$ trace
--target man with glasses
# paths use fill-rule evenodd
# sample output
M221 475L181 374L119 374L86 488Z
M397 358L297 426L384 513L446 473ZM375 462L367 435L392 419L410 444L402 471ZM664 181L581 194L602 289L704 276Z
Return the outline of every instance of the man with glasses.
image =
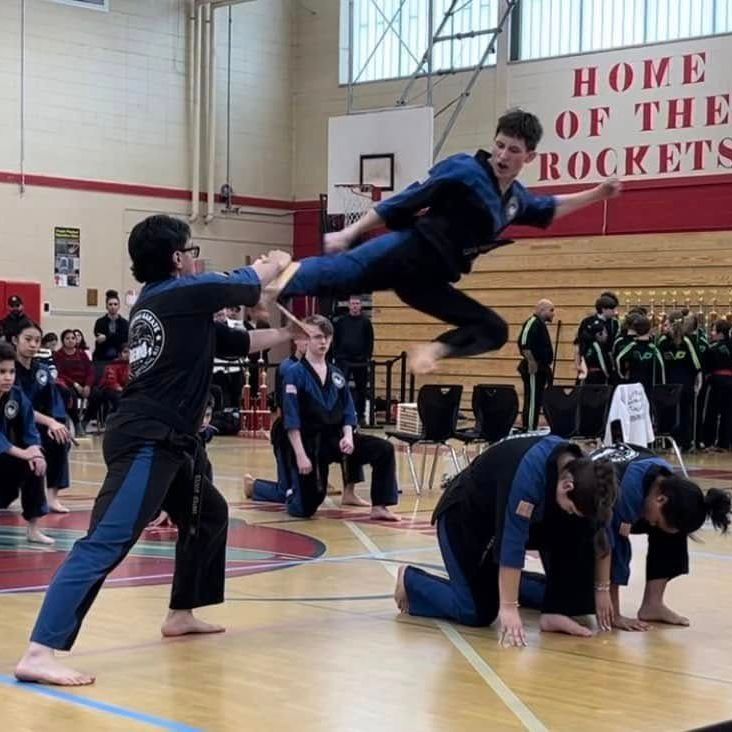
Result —
M166 215L150 216L132 229L128 246L134 277L144 285L130 315L130 383L121 396L118 411L109 419L102 449L108 472L94 506L88 535L77 541L49 587L28 648L15 670L18 680L72 686L94 683L94 677L65 667L54 656L55 651L71 649L84 618L108 574L125 558L150 520L163 507L179 529L170 610L161 630L164 636L219 632L224 629L194 617L193 608L223 602L228 508L225 500L206 477L205 456L196 438L207 404L214 354L239 355L290 340L288 330L236 332L214 323L213 314L223 308L237 304L255 305L262 289L290 263L290 255L274 250L251 266L224 273L195 274L195 258L200 254L199 246L191 245L189 224Z

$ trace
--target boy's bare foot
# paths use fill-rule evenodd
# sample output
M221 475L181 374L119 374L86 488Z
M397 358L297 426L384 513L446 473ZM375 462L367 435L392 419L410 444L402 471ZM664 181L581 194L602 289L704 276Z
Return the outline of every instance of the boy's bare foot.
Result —
M394 594L394 598L398 608L401 613L408 614L409 612L408 599L404 581L404 577L406 566L404 565L399 565L397 577L397 581Z
M88 685L94 683L95 677L67 667L57 660L52 649L37 643L31 643L28 649L16 667L15 675L18 680L24 682L32 682L63 686L75 686Z
M584 626L567 616L558 614L542 614L540 617L540 629L544 632L554 632L563 633L575 636L586 637L591 637L593 634L592 630Z
M247 499L252 499L254 491L254 479L252 475L248 473L244 475L244 494Z
M190 634L201 634L220 633L226 631L223 626L208 623L196 618L191 610L170 610L161 628L161 632L164 637L175 637Z
M48 545L53 545L56 541L42 532L40 528L36 525L30 524L27 529L27 542Z
M643 621L650 622L658 622L671 625L683 626L685 627L690 625L689 619L674 612L663 603L657 604L649 604L642 604L638 612L638 618Z
M370 513L370 518L373 520L380 520L384 521L397 522L401 521L401 517L393 513L385 506L373 506Z
M48 489L48 496L47 503L49 510L53 513L60 513L62 514L69 513L69 509L59 502L59 489Z
M410 351L408 357L408 367L410 372L416 375L427 374L436 370L438 361L447 354L447 348L440 342L432 342L418 345L413 347Z
M343 492L341 502L341 506L347 506L370 507L370 503L356 494L354 487L345 486Z

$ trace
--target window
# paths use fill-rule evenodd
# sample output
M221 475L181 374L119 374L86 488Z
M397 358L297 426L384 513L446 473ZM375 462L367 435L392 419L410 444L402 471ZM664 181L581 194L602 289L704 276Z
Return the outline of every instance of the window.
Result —
M437 30L445 17L445 13L454 3L454 8L440 35L447 36L474 31L484 31L494 28L497 24L499 0L423 0L353 0L353 82L357 83L410 76L417 67L428 47L430 2L433 7L433 31ZM475 37L441 42L434 45L433 56L433 72L463 69L477 65L484 53L491 38L490 33ZM340 65L340 83L348 83L349 0L341 0ZM495 53L488 56L487 65L495 65Z
M662 42L692 37L732 32L732 0L522 0L515 15L512 30L512 59L517 60L534 59L650 43Z
M49 0L52 2L84 8L106 11L109 11L109 0Z

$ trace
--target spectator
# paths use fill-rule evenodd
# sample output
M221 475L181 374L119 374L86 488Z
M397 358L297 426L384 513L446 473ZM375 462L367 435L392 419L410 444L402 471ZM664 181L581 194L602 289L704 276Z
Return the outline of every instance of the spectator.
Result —
M107 314L97 320L94 327L95 345L93 361L113 361L119 357L122 345L129 340L129 322L119 314L120 304L118 293L114 290L107 290L106 295L106 302Z
M112 414L117 410L122 393L129 381L130 372L129 361L129 344L122 344L120 357L106 366L99 389L95 390L87 408L84 429L90 419L97 418L98 424L100 420L100 408L104 407L106 415Z
M48 332L43 335L41 342L41 348L47 350L52 354L59 349L59 339L57 334L53 332Z
M67 411L80 437L84 435L84 426L80 419L81 401L90 398L95 380L94 368L87 354L77 346L77 340L73 330L67 329L61 333L62 347L53 354L53 360L57 370L57 385L60 389L65 402Z
M23 302L20 296L16 295L11 295L8 300L8 307L10 311L7 316L0 321L0 336L4 336L9 343L13 336L17 335L18 329L18 324L22 321L26 319Z
M363 314L361 297L353 294L348 301L348 313L335 321L333 350L335 363L348 382L354 381L353 397L359 424L363 425L365 421L365 409L367 392L369 363L373 355L374 341L373 328L370 319Z
M73 332L76 338L77 348L91 358L91 350L85 340L85 338L81 330L75 329Z

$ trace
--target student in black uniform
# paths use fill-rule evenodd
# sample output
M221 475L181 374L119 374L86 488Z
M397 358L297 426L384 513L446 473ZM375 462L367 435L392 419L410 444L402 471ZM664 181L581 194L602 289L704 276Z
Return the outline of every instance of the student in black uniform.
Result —
M93 509L90 529L85 538L77 541L49 587L28 647L15 672L19 680L64 685L92 684L94 677L67 668L54 657L54 650L69 650L105 578L124 558L161 505L179 528L170 611L161 629L165 636L223 631L193 616L193 608L223 602L227 516L227 503L205 477L205 462L196 438L208 397L217 335L212 315L227 305L256 303L262 287L289 265L290 255L274 251L251 266L228 273L193 274L199 247L191 244L188 224L168 216L151 216L133 227L128 246L135 278L144 284L130 319L130 345L132 378L121 399L119 409L108 421L103 448L108 472Z
M694 410L695 399L701 385L702 375L701 361L688 331L689 323L681 311L676 311L669 314L669 332L658 340L658 347L664 359L666 382L670 384L680 384L684 386L681 396L681 420L679 428L674 436L682 450L688 450L692 445L693 426L695 417Z
M247 499L277 503L286 503L288 495L294 494L294 485L299 479L297 468L289 458L289 445L282 415L284 380L286 372L305 355L309 339L304 333L294 338L295 353L280 363L276 371L275 386L275 416L270 432L270 437L276 465L277 480L257 479L247 473L244 477L244 494Z
M68 488L70 484L69 455L71 436L68 427L68 417L62 395L57 386L51 367L36 358L39 351L42 333L40 328L30 320L18 322L17 333L12 339L16 349L16 380L33 406L42 446L47 464L46 481L48 496L48 508L54 513L67 513L68 509L59 501L59 492Z
M394 447L388 440L353 432L357 424L353 400L343 374L325 360L332 342L333 326L324 316L311 316L303 322L312 330L305 355L298 363L292 365L284 374L283 405L284 425L299 476L287 498L287 511L294 517L311 517L326 497L329 464L345 462L346 486L353 486L357 472L363 465L370 464L372 468L371 493L371 519L400 521L387 507L398 504L398 493ZM356 505L369 505L363 500L346 501L347 491L344 487L344 502ZM355 495L349 487L349 497Z
M47 513L44 479L46 464L41 447L40 437L36 428L33 407L19 386L15 386L15 350L8 344L0 341L0 508L6 509L20 495L23 517L28 523L27 538L30 543L53 544L54 540L42 532L38 524L39 519Z
M634 317L632 327L636 337L618 352L616 360L616 370L621 383L641 383L650 402L653 386L666 383L664 359L656 345L651 340L651 321L647 316L639 315Z
M471 267L478 255L504 243L500 238L510 223L546 227L553 221L593 203L619 195L620 183L611 179L583 192L556 196L533 196L516 179L524 165L533 161L543 132L538 119L528 112L513 109L499 118L491 153L481 150L476 155L456 154L436 164L427 179L378 204L356 223L325 236L326 251L340 255L309 258L294 264L273 290L283 297L298 295L345 295L391 289L407 305L457 327L411 352L410 367L415 374L433 371L439 359L475 355L500 348L508 338L508 326L500 316L453 286ZM392 232L356 246L366 232L386 226Z
M617 318L618 298L613 292L605 291L595 301L595 313L583 318L578 327L577 334L573 342L575 349L575 365L579 379L582 358L591 346L593 339L591 326L599 321L606 329L608 336L603 349L609 355L620 330ZM607 357L606 362L612 362Z
M611 527L612 554L597 566L603 577L607 577L610 568L610 582L598 578L596 585L600 592L609 593L613 608L613 626L625 630L647 630L649 621L677 625L689 626L689 620L673 611L664 604L664 592L669 581L689 572L688 536L698 530L709 517L715 529L726 532L730 522L731 499L728 492L711 488L704 494L696 483L673 473L671 465L644 448L621 444L608 448L602 448L592 454L593 460L610 460L616 469L620 486L619 497L613 512ZM646 562L646 582L643 600L636 619L622 616L620 604L620 587L627 585L630 577L631 551L630 534L648 534L648 552Z
M732 342L730 338L730 322L720 319L711 326L711 343L703 358L706 381L705 397L703 405L704 443L707 448L716 448L726 450L732 448Z
M513 645L527 645L518 603L541 608L540 629L588 637L592 631L573 620L571 616L597 613L601 628L609 628L611 620L608 596L596 596L592 589L596 559L610 552L605 525L610 519L617 489L613 467L608 461L590 461L577 446L556 436L525 435L504 439L477 457L466 469L450 480L432 516L449 579L445 579L411 566L400 569L394 598L401 611L415 616L444 618L473 626L487 626L500 617L501 641ZM546 581L534 573L522 573L527 548L539 549L546 574Z
M582 358L582 364L580 372L580 381L585 384L594 384L607 385L610 381L612 372L606 347L608 336L606 325L601 320L595 320L586 327L583 341L586 345Z
M522 416L522 423L525 431L537 430L539 415L543 401L544 389L552 384L552 364L554 356L551 340L547 325L553 321L556 309L549 299L542 299L537 303L534 314L523 324L518 339L518 348L522 358L518 367L524 386L524 394Z

